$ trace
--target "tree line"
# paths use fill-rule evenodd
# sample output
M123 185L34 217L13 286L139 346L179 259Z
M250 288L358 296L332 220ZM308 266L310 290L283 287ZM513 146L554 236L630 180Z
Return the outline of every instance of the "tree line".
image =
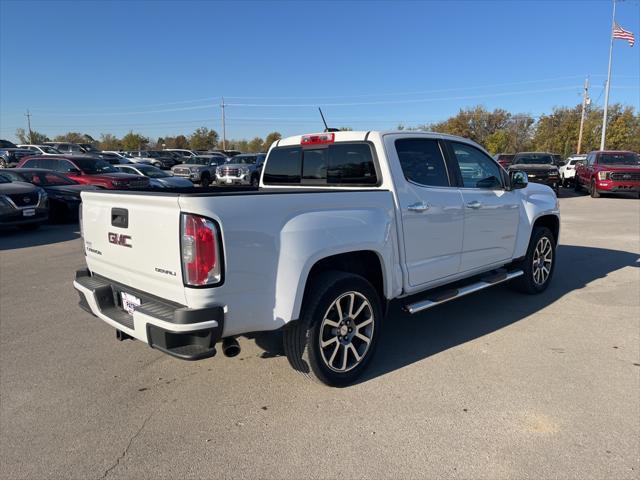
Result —
M565 157L576 152L579 132L582 106L568 107L555 107L551 113L536 118L528 113L512 113L502 109L489 110L479 105L459 110L457 114L444 121L416 126L398 125L399 130L425 130L456 135L471 139L482 145L491 153L516 153L520 151L544 151L560 154ZM131 131L121 138L109 133L101 134L99 140L78 132L71 132L53 137L53 141L94 144L100 150L125 150L179 148L198 150L222 148L222 142L217 131L201 126L189 135L182 135L161 137L153 141L141 134ZM640 152L640 116L632 106L614 104L609 107L606 148ZM599 149L602 124L602 108L592 107L587 110L583 130L582 153ZM271 144L282 137L279 132L271 132L265 138L257 137L252 139L228 140L224 143L226 148L244 152L266 152ZM23 129L17 129L16 134L21 143L41 143L50 140L46 135L32 130L31 135ZM340 130L351 130L348 126Z
M173 148L199 150L222 149L223 143L216 131L205 127L199 127L191 135L183 135L160 137L154 141L142 134L131 131L120 138L110 133L104 133L97 139L85 133L75 132L68 132L64 134L55 136L51 140L47 135L32 130L31 134L23 129L17 129L16 136L21 144L39 144L50 141L76 143L89 143L101 150L121 151L142 150L161 150L165 148ZM224 146L228 150L238 150L244 152L266 152L272 143L278 140L283 136L278 132L271 132L265 138L257 137L250 140L243 139L239 140L227 139Z
M399 126L400 129L435 131L469 138L484 146L491 153L516 153L520 151L543 151L560 154L565 157L576 153L580 126L582 106L578 105L574 107L555 107L550 114L542 115L536 120L532 115L524 113L514 114L502 109L488 110L482 106L477 106L460 110L457 114L444 121L412 127ZM606 149L640 151L640 115L634 111L634 107L615 104L609 107L606 141ZM603 108L590 108L586 111L583 132L581 153L599 149L602 129Z

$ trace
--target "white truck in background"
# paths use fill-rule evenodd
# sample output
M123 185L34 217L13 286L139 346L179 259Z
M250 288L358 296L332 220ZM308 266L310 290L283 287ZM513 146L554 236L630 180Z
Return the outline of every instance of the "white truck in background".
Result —
M270 147L257 190L238 187L155 192L83 191L82 228L87 269L77 272L74 284L80 295L80 306L116 329L119 339L134 338L173 356L193 361L214 356L218 341L228 356L239 353L238 335L282 329L286 356L295 369L330 386L343 386L354 382L371 360L384 328L393 328L393 318L384 319L389 301L400 299L409 313L416 313L473 292L508 281L529 294L545 290L553 275L560 222L558 200L549 186L529 184L523 171L507 173L480 146L464 138L423 132L364 132L348 131L295 136L280 140Z

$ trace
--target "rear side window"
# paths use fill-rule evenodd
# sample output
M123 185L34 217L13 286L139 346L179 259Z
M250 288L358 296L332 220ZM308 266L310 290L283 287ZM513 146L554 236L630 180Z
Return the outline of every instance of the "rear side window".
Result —
M270 154L264 176L264 184L299 184L301 179L301 172L302 168L301 157L301 148L288 148L274 149Z
M286 147L273 149L268 159L263 180L265 184L290 184L313 185L376 185L378 181L371 147L366 143L340 143L316 148Z
M421 185L430 186L446 187L450 186L446 167L443 155L437 140L433 139L417 138L396 139L395 145L401 166L406 179L410 181Z

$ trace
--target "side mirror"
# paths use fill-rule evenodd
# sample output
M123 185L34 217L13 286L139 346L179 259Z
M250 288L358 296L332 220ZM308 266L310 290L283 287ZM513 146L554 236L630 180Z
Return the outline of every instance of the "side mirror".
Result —
M512 190L525 188L528 184L528 175L523 171L518 170L514 170L510 172L510 181Z

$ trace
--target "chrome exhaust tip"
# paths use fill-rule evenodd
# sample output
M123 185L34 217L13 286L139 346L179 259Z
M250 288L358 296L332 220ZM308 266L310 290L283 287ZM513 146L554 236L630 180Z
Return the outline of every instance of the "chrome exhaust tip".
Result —
M223 353L226 357L235 357L240 353L241 349L239 344L237 340L231 336L227 338L223 339L222 345L222 349Z

